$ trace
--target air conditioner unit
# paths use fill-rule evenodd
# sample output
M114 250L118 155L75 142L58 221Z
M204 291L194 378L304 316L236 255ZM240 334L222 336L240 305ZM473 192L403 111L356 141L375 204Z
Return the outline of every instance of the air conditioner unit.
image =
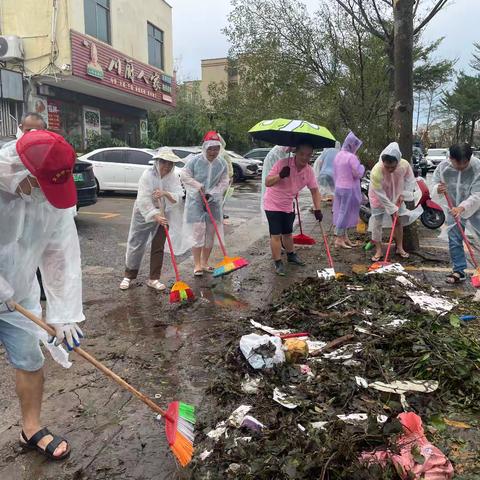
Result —
M23 43L21 38L13 35L7 36L0 36L0 61L6 61L14 59L24 59Z

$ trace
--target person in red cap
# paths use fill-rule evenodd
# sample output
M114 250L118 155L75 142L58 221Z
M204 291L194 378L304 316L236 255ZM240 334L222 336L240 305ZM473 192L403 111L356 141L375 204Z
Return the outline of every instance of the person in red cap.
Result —
M74 150L60 135L44 130L35 130L24 134L17 142L15 149L0 149L0 224L9 226L0 230L0 340L16 373L16 390L19 398L22 415L22 427L20 442L24 448L36 450L51 460L63 460L70 455L70 445L65 439L42 427L40 418L44 379L43 365L44 359L40 344L44 344L58 363L67 368L71 365L62 343L70 350L79 345L83 335L78 323L84 320L82 305L82 285L79 241L71 209L77 202L76 191L72 173L76 158ZM56 336L49 339L46 333L14 309L14 301L38 316L42 316L40 301L40 288L35 275L38 268L41 272L47 299L46 320L55 330Z
M184 239L183 250L192 249L194 260L194 276L202 276L204 272L211 273L215 270L209 264L209 260L214 243L215 230L207 212L200 191L204 194L208 202L221 236L223 237L223 196L229 184L228 169L225 161L220 157L221 139L217 132L211 131L205 135L201 153L190 157L186 165L182 171L181 178L187 193L184 214L184 227L183 231Z

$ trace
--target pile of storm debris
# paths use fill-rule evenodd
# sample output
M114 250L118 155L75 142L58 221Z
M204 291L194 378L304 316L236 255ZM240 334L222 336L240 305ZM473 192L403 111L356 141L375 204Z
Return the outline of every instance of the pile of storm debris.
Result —
M387 274L364 275L326 283L312 277L289 288L275 304L231 326L223 358L211 358L210 369L214 380L199 414L199 430L192 476L201 479L380 479L444 479L457 478L469 479L480 478L480 462L477 454L480 441L477 419L480 408L480 346L478 330L480 311L478 304L447 298L401 271Z

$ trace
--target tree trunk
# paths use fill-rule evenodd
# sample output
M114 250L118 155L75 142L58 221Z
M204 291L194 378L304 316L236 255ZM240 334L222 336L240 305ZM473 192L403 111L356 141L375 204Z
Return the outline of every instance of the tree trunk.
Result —
M413 56L414 34L414 10L415 0L394 0L394 58L395 70L394 74L395 94L394 125L400 149L404 158L412 163L413 129L413 112L414 108L413 91L413 69L414 63ZM420 249L417 228L413 225L406 228L404 233L404 248L410 252ZM407 208L414 208L413 201L411 204Z

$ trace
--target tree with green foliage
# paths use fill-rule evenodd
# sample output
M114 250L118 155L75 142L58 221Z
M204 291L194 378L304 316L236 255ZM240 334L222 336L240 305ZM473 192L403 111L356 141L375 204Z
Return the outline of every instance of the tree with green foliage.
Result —
M442 104L446 112L454 116L455 122L455 142L468 142L473 145L474 143L475 126L480 119L480 76L469 76L460 72L455 86L451 92L447 92L442 100Z
M177 104L174 110L151 116L150 121L153 138L159 145L180 146L190 146L199 145L205 133L210 129L211 123L205 101L202 98L198 85L194 83L192 84L184 84L178 87L177 94Z

